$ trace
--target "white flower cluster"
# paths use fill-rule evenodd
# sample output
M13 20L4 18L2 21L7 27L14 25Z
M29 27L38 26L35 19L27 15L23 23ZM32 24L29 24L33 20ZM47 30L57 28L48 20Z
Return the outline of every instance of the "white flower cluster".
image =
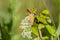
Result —
M32 39L31 32L32 31L29 31L23 30L22 35L25 39L26 36L28 39Z
M26 18L21 21L20 28L23 30L21 34L23 35L21 36L25 38L26 36L28 39L32 39L31 32L30 27L31 29L31 26L33 23L29 21L30 19L28 15Z

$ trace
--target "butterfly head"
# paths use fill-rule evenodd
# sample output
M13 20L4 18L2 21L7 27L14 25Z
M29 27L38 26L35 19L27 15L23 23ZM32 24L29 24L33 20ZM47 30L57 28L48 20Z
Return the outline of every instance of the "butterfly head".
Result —
M28 14L32 14L36 15L36 9L32 8L28 8L27 10Z
M36 13L36 9L32 8L28 8L27 10L28 14L29 17L31 22L35 21L34 20L35 15Z

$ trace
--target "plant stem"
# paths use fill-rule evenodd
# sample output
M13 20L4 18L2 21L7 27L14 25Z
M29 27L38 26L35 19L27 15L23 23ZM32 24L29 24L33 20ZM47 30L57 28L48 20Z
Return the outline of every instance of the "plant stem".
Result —
M59 36L58 35L58 40L59 40Z
M51 40L54 40L53 36L51 36Z
M40 29L38 29L38 27L37 27L39 35L40 39L42 40L42 33Z

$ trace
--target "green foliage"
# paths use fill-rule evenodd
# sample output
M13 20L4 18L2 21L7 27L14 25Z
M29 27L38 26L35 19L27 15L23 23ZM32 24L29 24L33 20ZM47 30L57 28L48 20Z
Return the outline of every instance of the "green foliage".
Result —
M48 13L49 15L49 11L47 10L43 10L42 13L47 15Z
M46 25L46 27L48 31L52 36L56 36L56 30L52 27L54 26Z
M38 27L38 29L43 29L44 27L44 25L43 24L39 24Z
M56 30L52 24L51 22L51 18L49 17L49 12L48 12L46 10L42 12L45 13L46 15L44 15L43 14L39 16L36 16L36 18L38 23L37 24L38 24L38 32L40 28L40 30L42 29L43 30L42 32L45 31L46 33L44 33L40 35L44 35L45 34L46 35L46 33L49 33L49 34L47 34L47 36L49 36L48 39L51 35L54 36L54 37L58 35L56 35ZM47 12L48 14L46 14ZM47 17L46 15L48 15ZM46 30L46 29L48 29ZM40 13L41 14L41 13ZM45 16L45 17L44 17ZM50 24L49 23L50 23ZM45 30L44 29L45 29ZM48 32L47 32L48 31ZM50 36L49 36L50 35Z
M43 24L47 24L46 20L44 20L46 19L39 16L36 16L36 17L38 21L39 23L39 21L43 23Z
M31 29L32 33L36 35L37 37L39 35L38 31L36 27L31 27Z
M42 37L42 40L46 40L50 38L47 36L44 37Z

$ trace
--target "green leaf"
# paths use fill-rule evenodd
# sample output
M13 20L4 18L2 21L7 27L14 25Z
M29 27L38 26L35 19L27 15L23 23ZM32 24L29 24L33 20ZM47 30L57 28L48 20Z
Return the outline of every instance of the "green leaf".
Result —
M42 40L45 40L49 38L48 36L44 36L43 38L42 36Z
M44 28L44 25L43 24L39 24L38 27L38 29L40 29Z
M32 33L36 35L37 37L39 35L38 30L36 27L31 27L31 29Z
M49 11L47 10L43 10L42 13L45 14L49 14Z
M46 20L45 19L45 18L38 16L35 17L39 20L37 21L39 21L45 24L47 24Z
M54 26L46 25L46 27L48 31L52 36L56 36L55 32L57 31L52 27Z

